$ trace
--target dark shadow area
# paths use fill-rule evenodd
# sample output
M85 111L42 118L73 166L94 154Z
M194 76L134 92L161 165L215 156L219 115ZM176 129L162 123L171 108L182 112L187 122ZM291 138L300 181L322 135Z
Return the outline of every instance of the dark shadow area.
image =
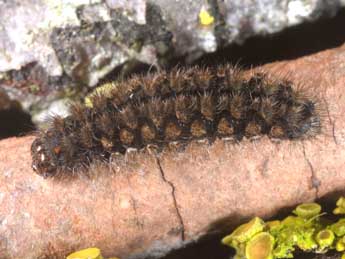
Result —
M7 110L1 110L0 113L0 139L1 139L14 136L22 136L36 129L32 122L31 117L28 113L25 112L20 109L15 108L11 108Z
M232 259L235 254L233 250L219 243L215 242L211 240L205 240L201 241L197 244L190 245L182 250L177 251L173 252L163 259L181 259L179 258L188 259ZM341 259L341 253L332 251L325 254L321 254L298 252L294 254L294 259ZM220 240L222 238L219 236ZM208 249L204 248L208 247Z
M271 35L250 38L242 45L235 44L211 54L205 55L194 63L208 66L213 66L218 64L227 62L232 63L238 63L245 67L252 67L276 61L294 59L321 51L339 46L345 42L345 9L340 11L334 18L328 19L324 19L312 23L308 23L289 28L281 32Z
M220 241L224 235L222 234L217 234L200 240L197 242L192 243L181 249L173 251L167 255L164 259L206 259L228 259L234 255L234 251L230 248L220 243Z
M294 259L340 259L341 257L341 253L332 251L325 254L321 254L307 253L301 253L295 254Z

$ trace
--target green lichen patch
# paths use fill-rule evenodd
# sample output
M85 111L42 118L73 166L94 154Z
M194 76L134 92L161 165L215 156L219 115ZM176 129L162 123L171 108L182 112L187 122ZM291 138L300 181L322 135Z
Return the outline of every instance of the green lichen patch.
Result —
M334 242L335 238L334 232L328 229L323 229L317 233L316 238L315 238L319 246L319 250L322 251L323 251L328 248L332 246Z
M253 237L248 243L246 247L246 258L251 259L269 259L273 258L272 252L273 250L274 240L273 236L268 233L264 232L261 232Z
M336 236L341 237L345 235L345 219L340 219L339 221L331 225L330 228L336 235Z
M88 248L81 250L77 251L67 256L66 259L103 259L105 258L101 255L101 251L100 249L95 247L90 247L92 248ZM110 257L112 258L107 258L110 259L120 259L116 257Z
M334 209L333 213L337 215L340 214L345 214L345 199L344 197L340 197L342 198L339 198L336 204L337 207Z
M243 224L234 230L232 234L223 238L222 243L231 246L234 241L240 243L248 241L248 240L256 234L262 231L264 227L264 223L262 219L256 217L247 223Z
M341 252L345 252L345 218L342 218L335 222L325 217L326 214L321 211L321 206L316 203L304 203L296 207L293 211L294 215L290 215L281 220L274 220L266 222L256 217L247 223L240 226L222 240L223 243L232 247L236 250L236 259L264 259L293 258L296 250L307 252L325 253L331 250L335 250ZM337 203L337 208L341 210L345 209L345 198L341 197ZM342 214L335 210L334 214ZM344 254L342 259L345 259Z
M319 204L315 203L305 203L296 207L296 209L292 212L296 215L302 218L311 218L321 213L321 207Z
M100 249L96 248L87 248L73 253L69 255L66 259L103 259L103 258L101 254Z

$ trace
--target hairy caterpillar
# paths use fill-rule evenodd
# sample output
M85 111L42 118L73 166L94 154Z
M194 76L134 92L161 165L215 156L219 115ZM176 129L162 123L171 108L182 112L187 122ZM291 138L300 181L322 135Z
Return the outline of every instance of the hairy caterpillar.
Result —
M141 149L153 144L160 150L172 142L186 142L196 139L232 138L239 141L244 137L251 138L266 135L274 139L305 139L320 132L321 124L318 101L308 96L303 89L294 88L291 81L271 79L264 73L257 73L249 76L244 72L229 65L225 65L212 69L195 67L168 72L164 71L144 76L136 76L126 81L119 82L106 94L96 94L91 97L92 108L78 103L71 106L71 115L65 118L54 117L48 130L41 132L32 145L33 169L39 174L46 177L55 175L59 171L67 171L90 164L93 160L109 158L112 153L125 153L129 149Z

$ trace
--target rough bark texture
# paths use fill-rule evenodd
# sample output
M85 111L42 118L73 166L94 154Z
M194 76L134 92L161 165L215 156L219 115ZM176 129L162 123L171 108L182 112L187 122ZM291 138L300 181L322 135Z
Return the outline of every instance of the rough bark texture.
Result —
M246 218L255 215L269 217L286 207L323 197L327 194L345 189L345 96L344 92L345 74L345 45L336 49L329 50L295 60L266 65L264 68L275 73L290 74L292 79L303 82L321 92L325 105L325 125L323 134L316 139L300 142L286 142L275 143L265 138L252 142L246 141L236 144L218 141L211 145L196 143L190 145L185 152L166 151L157 158L151 154L145 153L126 156L127 161L115 161L111 173L107 165L94 167L92 177L60 180L44 179L34 174L30 167L31 163L30 148L33 137L7 139L0 141L0 258L18 258L61 257L72 250L88 246L98 246L105 256L116 255L123 258L141 258L148 255L152 257L162 255L171 250L205 235L209 232L237 225Z

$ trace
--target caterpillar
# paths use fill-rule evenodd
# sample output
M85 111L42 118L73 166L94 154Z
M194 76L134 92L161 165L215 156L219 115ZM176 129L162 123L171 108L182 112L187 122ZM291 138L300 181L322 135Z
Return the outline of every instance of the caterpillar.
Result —
M115 83L108 92L95 94L89 98L92 105L72 104L70 108L70 115L64 118L57 116L53 117L48 129L39 133L32 145L31 152L33 160L32 167L35 172L44 177L55 176L58 171L63 172L90 165L91 161L108 159L114 153L124 154L130 149L142 149L149 146L154 146L161 151L171 142L186 143L192 140L206 139L211 141L217 138L231 138L238 142L245 138L255 138L265 135L272 139L296 140L309 138L319 133L321 129L321 122L318 101L301 88L294 86L292 82L286 79L271 79L265 72L253 73L249 76L245 72L230 65L223 65L216 68L193 67L186 69L174 69L170 72L162 71L142 76L135 76L128 80Z

